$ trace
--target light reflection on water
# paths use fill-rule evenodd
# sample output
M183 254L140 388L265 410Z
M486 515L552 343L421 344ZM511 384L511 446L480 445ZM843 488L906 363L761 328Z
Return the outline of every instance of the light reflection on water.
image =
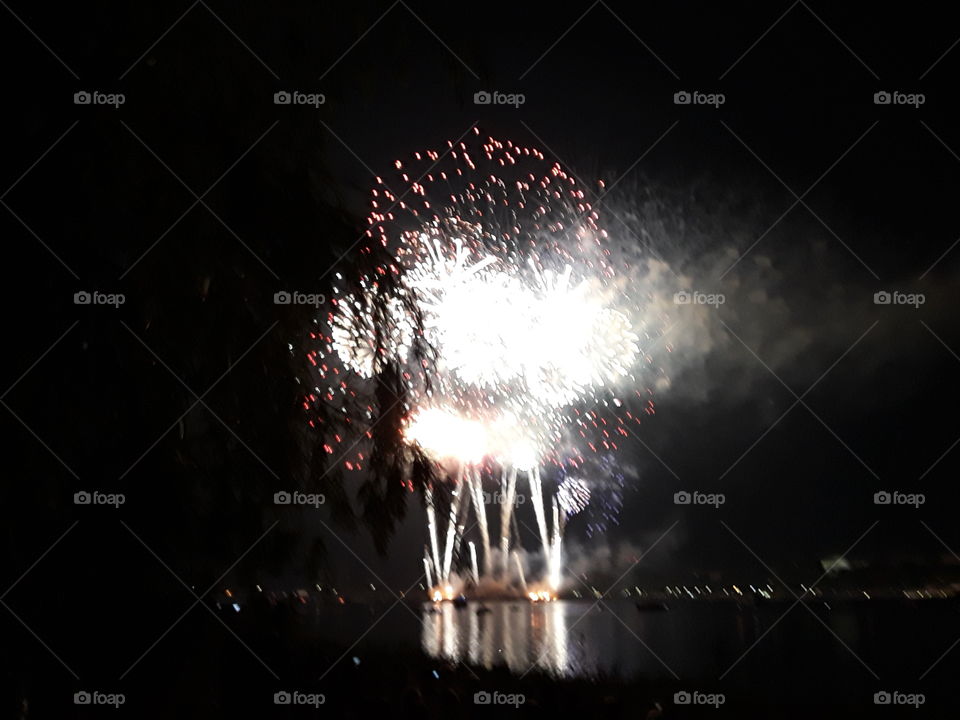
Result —
M619 678L627 680L712 683L723 677L723 687L754 695L761 691L780 700L792 696L805 703L811 695L845 697L852 692L874 692L874 676L918 678L949 644L942 638L960 633L960 607L953 603L926 603L922 608L910 603L894 602L812 603L804 609L785 602L753 607L732 602L671 603L668 612L643 611L631 600L606 597L600 605L591 600L563 600L535 605L525 600L486 603L489 610L478 615L481 603L472 601L464 608L428 603L386 608L356 604L313 610L288 626L295 636L330 649L324 665L348 653L358 657L385 652L402 662L412 654L477 668L505 668L519 677L531 671L567 678ZM960 655L951 652L932 672L953 692L951 683L960 672Z
M875 672L881 677L902 675L908 663L915 678L943 651L943 628L957 628L960 614L952 605L928 606L922 612L906 603L817 604L793 613L788 602L759 607L720 602L677 604L665 612L642 611L631 601L609 599L598 605L591 601L564 600L539 604L517 601L487 603L489 611L478 615L479 603L471 602L461 610L448 603L422 605L421 651L430 658L488 669L504 667L520 677L532 670L560 677L701 681L713 682L722 677L727 688L779 698L794 697L804 700L813 695L847 697L852 692L866 692Z
M523 674L532 667L557 675L576 674L577 666L571 663L568 652L568 626L572 608L565 602L533 604L526 601L489 603L489 612L478 613L476 603L460 610L451 603L442 603L432 612L433 604L425 604L422 638L422 647L427 656L489 668L502 664L517 674ZM588 607L583 605L580 614Z
M488 602L489 611L478 614L479 604L472 602L462 609L448 603L422 605L421 650L430 657L489 669L500 665L521 676L532 669L563 677L617 676L624 678L719 677L751 647L749 658L768 668L792 654L822 662L828 658L835 660L847 651L827 633L811 633L809 623L778 623L784 608L772 608L762 611L717 602L672 608L666 612L639 612L633 602L610 600L598 605L591 601L561 601L533 604L526 601ZM858 648L860 620L838 612L829 614L827 622L849 647ZM753 644L775 626L776 631L753 651Z

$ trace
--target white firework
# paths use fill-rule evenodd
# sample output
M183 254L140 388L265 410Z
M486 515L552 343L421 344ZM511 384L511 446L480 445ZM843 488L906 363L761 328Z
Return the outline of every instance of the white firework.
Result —
M627 373L638 354L638 339L631 329L629 321L623 314L605 305L599 288L585 280L575 284L571 284L572 268L568 264L562 273L539 272L531 259L530 265L536 277L537 289L527 333L526 379L529 390L538 400L552 407L569 405L584 397L592 390L615 382Z
M547 164L539 150L489 139L473 154L463 142L450 144L450 170L432 168L444 157L432 150L423 157L433 163L419 180L411 182L401 160L395 164L413 195L402 203L379 178L370 219L370 240L392 255L375 268L379 276L393 279L396 298L379 297L372 270L358 293L341 298L329 319L329 345L346 367L367 378L380 374L390 362L397 362L406 385L404 438L452 473L450 513L442 549L433 484L425 489L430 550L425 565L447 597L467 513L476 512L483 547L483 576L492 570L481 469L499 466L503 497L514 497L518 480L528 484L547 567L545 579L553 593L560 588L565 521L590 504L590 489L584 480L567 477L551 499L545 498L541 470L581 444L617 447L595 412L580 412L636 372L640 351L632 320L645 327L645 316L627 295L616 290L616 275L603 242L607 237L576 181L556 163ZM501 513L500 555L506 575L511 537L510 515ZM491 174L476 169L483 156L495 166ZM430 351L410 358L413 343ZM481 576L474 560L474 581Z
M577 514L586 508L590 499L590 490L586 482L578 478L568 477L561 482L557 490L556 498L561 510L568 516Z
M499 260L491 255L483 255L473 262L461 239L455 238L452 258L443 248L440 242L421 233L419 240L426 253L414 263L404 279L404 284L413 291L423 315L424 331L430 345L443 349L438 358L442 370L453 372L464 385L492 388L515 379L518 374L516 364L511 361L510 349L516 344L517 327L509 319L524 316L520 308L510 309L511 300L516 298L520 290L518 280L491 268Z
M519 393L539 409L565 407L627 374L638 353L637 339L625 315L605 305L599 285L585 281L571 283L572 269L568 264L561 273L538 270L532 257L525 272L514 262L465 250L462 239L454 239L452 256L437 239L421 233L416 239L420 257L413 263L404 279L422 311L425 334L430 345L441 350L438 358L442 371L454 373L462 385L509 392L514 398Z
M364 377L371 377L382 369L385 355L404 361L408 354L413 340L413 325L399 298L389 298L384 306L382 322L378 322L377 300L375 291L365 289L359 295L349 294L336 300L338 311L334 313L331 322L331 332L332 346L344 363L355 372ZM382 340L382 345L377 344L378 337Z

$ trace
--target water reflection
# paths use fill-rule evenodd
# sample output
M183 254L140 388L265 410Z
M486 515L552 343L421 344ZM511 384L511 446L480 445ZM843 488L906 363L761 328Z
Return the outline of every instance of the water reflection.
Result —
M471 603L460 609L451 603L425 604L420 645L427 656L489 669L499 665L521 675L533 668L557 676L677 677L718 677L774 625L778 631L749 656L761 664L781 662L785 647L794 647L813 659L844 650L828 635L811 635L808 625L778 624L781 608L771 608L765 613L731 604L704 604L655 613L639 611L633 602L609 601L599 605L590 601L560 601L534 604L526 601ZM858 619L847 619L837 614L829 619L837 634L856 644Z
M569 660L568 643L568 617L571 608L561 602L534 604L525 601L492 603L488 606L471 605L466 608L455 608L452 603L443 603L437 606L425 605L422 641L423 650L429 656L489 668L505 664L510 670L522 674L532 667L557 675L567 675L574 671Z
M907 658L936 655L938 628L957 626L956 608L935 606L920 614L910 604L888 603L834 605L817 603L803 611L790 613L787 602L756 607L730 602L677 604L665 612L650 612L630 601L608 600L602 602L564 600L536 605L525 601L473 603L458 609L451 603L424 605L420 645L427 656L483 668L505 667L520 676L532 669L562 677L612 677L713 682L723 676L726 687L753 695L760 693L780 701L790 697L805 703L812 696L849 697L852 692L866 692L873 676L868 672L848 672L863 665L888 674L897 673Z

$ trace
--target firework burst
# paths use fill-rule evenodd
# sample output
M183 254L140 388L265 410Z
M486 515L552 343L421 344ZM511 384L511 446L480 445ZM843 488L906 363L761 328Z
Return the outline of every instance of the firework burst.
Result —
M481 475L500 469L503 497L515 498L518 475L526 478L541 538L548 581L554 592L559 584L563 524L590 503L591 489L585 480L566 477L552 502L551 532L540 469L553 464L563 472L583 470L583 453L615 451L627 425L654 411L652 401L636 389L644 366L652 361L640 348L662 329L662 322L624 291L604 245L608 236L576 178L536 149L481 136L475 129L472 143L450 143L444 152L415 153L410 162L396 161L395 168L406 191L396 196L383 178L377 178L363 256L386 258L351 284L338 275L334 306L314 336L320 344L308 354L320 377L305 403L340 402L342 416L361 440L374 420L372 404L364 402L385 366L397 367L404 384L404 442L415 445L449 470L452 496L445 545L440 547L434 488L426 488L430 545L423 562L439 586L449 586L465 520L472 503L482 535L484 575L492 568ZM508 573L513 500L501 511L501 568ZM644 401L641 413L631 413L617 394L624 389ZM361 467L364 449L361 442L347 468ZM432 350L428 360L412 351L418 341ZM325 447L332 453L331 428L325 428ZM346 436L333 432L337 444Z

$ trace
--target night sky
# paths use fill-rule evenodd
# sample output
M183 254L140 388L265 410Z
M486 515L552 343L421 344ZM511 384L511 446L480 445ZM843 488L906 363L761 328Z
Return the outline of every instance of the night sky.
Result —
M821 558L851 550L850 558L883 565L957 557L960 334L955 307L960 287L960 147L957 94L960 31L948 8L934 4L884 8L872 3L719 4L357 2L82 4L66 8L12 1L0 10L7 120L0 221L7 250L3 288L6 376L0 420L9 458L0 497L6 515L0 548L6 590L66 530L70 533L6 598L25 623L54 638L69 619L47 617L69 602L96 618L111 612L102 598L155 598L178 609L189 597L156 557L200 592L225 571L238 582L330 580L352 589L383 581L400 590L418 579L423 513L413 502L383 557L375 552L367 530L327 507L318 516L281 514L263 504L276 489L318 482L295 379L309 374L299 353L310 326L309 311L273 305L272 294L287 287L329 293L330 270L345 267L361 231L373 177L416 150L457 139L477 123L483 132L537 146L585 182L615 184L600 210L615 244L644 247L676 272L676 288L724 293L727 303L704 314L676 306L669 353L658 358L671 384L653 393L657 410L622 447L621 461L632 473L617 526L591 540L571 521L567 540L578 569L609 555L629 564L662 535L636 575L687 581L709 574L813 582ZM128 497L121 510L76 507L73 493L94 488ZM925 494L921 508L876 506L873 493L883 490ZM674 505L679 490L725 493L721 509ZM74 292L124 293L120 309L74 305ZM324 93L323 106L277 106L274 92ZM124 94L121 107L74 104L79 91ZM478 91L524 94L520 107L474 104ZM923 294L921 307L874 304L880 291ZM720 107L675 104L680 91L724 94ZM924 95L920 106L875 103L881 91ZM145 631L122 656L135 656L155 632ZM65 594L79 586L99 594L94 602ZM232 564L270 527L268 537L235 568Z

